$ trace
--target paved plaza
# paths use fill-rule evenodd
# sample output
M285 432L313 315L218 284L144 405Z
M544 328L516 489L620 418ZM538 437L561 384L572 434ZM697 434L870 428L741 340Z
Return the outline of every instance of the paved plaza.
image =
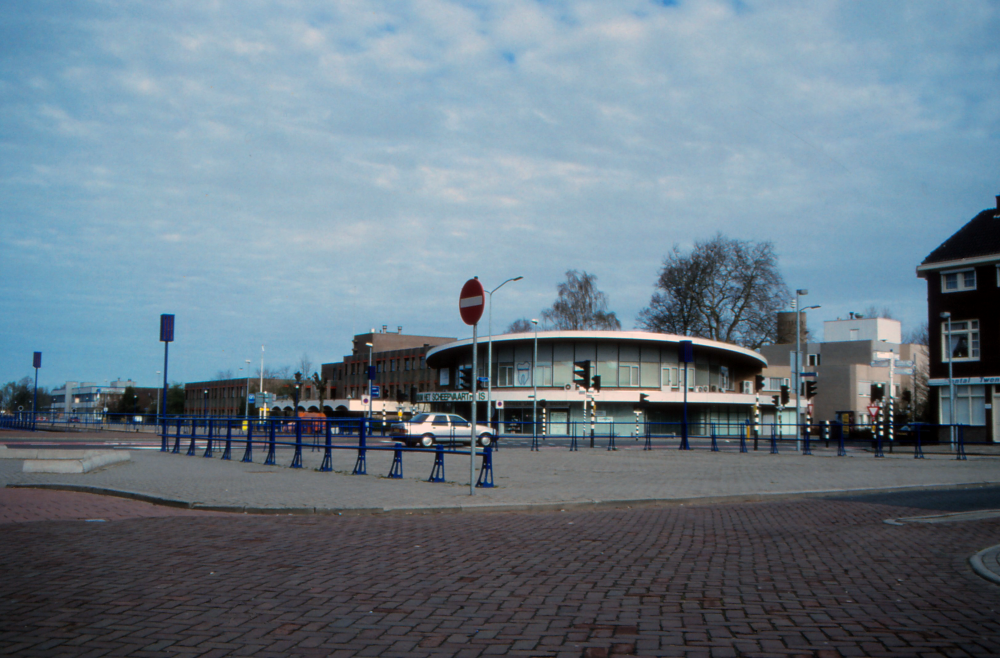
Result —
M277 466L263 466L263 451L249 464L218 459L132 449L130 461L85 474L22 473L16 460L0 460L0 614L0 655L35 656L813 656L1000 656L1000 586L973 571L969 558L1000 543L1000 518L982 509L1000 507L1000 459L987 454L959 461L944 453L916 461L909 452L878 459L859 449L846 458L820 449L815 455L693 451L622 446L618 451L504 448L495 457L496 488L469 494L468 455L446 458L446 483L429 483L431 455L406 454L403 480L387 479L393 453L368 453L368 476L351 476L355 454L335 452L333 473L318 472L322 454L305 449L303 469L290 469L291 451L280 451ZM0 442L27 441L4 432Z

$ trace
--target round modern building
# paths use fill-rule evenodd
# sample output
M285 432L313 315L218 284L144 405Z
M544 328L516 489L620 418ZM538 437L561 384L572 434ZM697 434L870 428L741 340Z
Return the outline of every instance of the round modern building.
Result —
M594 423L596 435L630 436L636 433L637 419L656 424L658 434L679 432L686 411L690 434L708 434L714 425L720 435L736 435L755 412L754 379L768 363L759 353L735 345L700 338L636 331L542 331L535 333L506 334L478 341L478 419L498 422L501 433L531 432L530 425L537 416L539 431L549 435L586 435ZM436 410L456 412L469 417L472 395L462 384L471 383L472 339L439 345L427 353L427 365L439 369L438 391L419 394L418 401L429 404ZM583 371L589 367L589 388L583 385ZM488 372L486 366L490 350L493 358ZM493 386L486 384L487 371Z

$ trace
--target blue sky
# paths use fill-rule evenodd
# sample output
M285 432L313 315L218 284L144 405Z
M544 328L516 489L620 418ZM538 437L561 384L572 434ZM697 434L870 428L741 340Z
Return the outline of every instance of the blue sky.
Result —
M456 2L138 2L7 2L0 25L0 383L31 374L32 351L44 352L41 384L127 378L152 387L164 355L157 333L160 313L176 314L176 341L171 347L170 380L196 381L259 359L264 344L268 366L332 362L349 352L351 335L386 325L408 333L468 337L456 304L463 282L477 274L487 288L521 274L493 297L494 330L549 307L566 269L591 271L627 329L648 301L665 253L716 234L775 243L789 288L809 288L812 326L872 305L890 307L907 329L926 320L925 289L914 268L931 250L1000 195L1000 2L653 2L648 0Z

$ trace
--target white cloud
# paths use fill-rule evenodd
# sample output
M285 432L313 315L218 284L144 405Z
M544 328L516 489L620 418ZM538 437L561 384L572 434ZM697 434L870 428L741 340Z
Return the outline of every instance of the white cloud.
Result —
M828 0L771 5L724 2L539 2L285 3L280 8L251 4L177 2L124 6L109 15L89 6L42 23L24 7L11 11L10 25L29 36L0 55L0 191L6 200L3 221L27 227L19 245L0 246L3 275L27 263L52 262L31 290L0 296L0 326L15 352L43 333L21 334L14 324L27 295L56 289L39 313L54 315L83 294L113 315L122 298L154 315L164 305L196 317L206 343L254 344L265 331L295 359L306 350L318 359L339 358L350 332L386 323L419 333L459 334L451 291L473 272L489 280L523 274L510 315L536 315L567 268L593 271L627 325L646 302L662 256L675 242L684 245L718 232L776 243L789 280L810 289L832 315L859 297L896 299L906 322L918 321L923 300L912 268L939 242L993 199L1000 167L999 10L992 2L972 0L946 9L931 1L898 5ZM96 377L104 352L87 356L87 371L65 376ZM0 382L21 375L12 364L0 357ZM864 275L873 260L886 275L874 282ZM211 314L244 319L215 328ZM122 358L141 360L142 348L122 348ZM209 363L192 378L209 376L222 365ZM142 344L143 337L125 332L123 345ZM82 332L97 325L80 310Z

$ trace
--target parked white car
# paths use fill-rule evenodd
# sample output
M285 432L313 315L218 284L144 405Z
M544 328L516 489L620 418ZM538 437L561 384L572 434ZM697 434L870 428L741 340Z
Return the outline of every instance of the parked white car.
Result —
M469 444L471 436L471 423L458 415L442 413L423 413L415 416L408 422L392 424L390 430L392 438L405 441L408 446L418 445L425 447L430 447L437 443L451 442ZM495 437L493 430L489 426L476 424L477 445L484 447L493 444Z

